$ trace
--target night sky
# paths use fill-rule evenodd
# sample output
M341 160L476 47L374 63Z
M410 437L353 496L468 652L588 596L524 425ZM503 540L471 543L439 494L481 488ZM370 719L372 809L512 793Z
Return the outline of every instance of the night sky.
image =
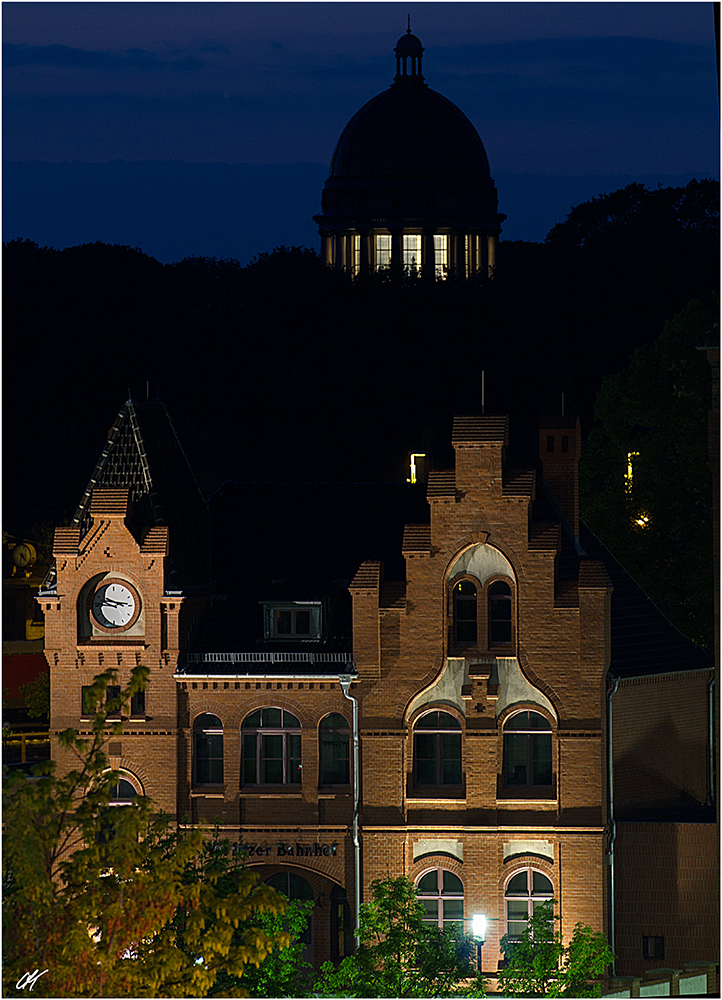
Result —
M509 216L502 238L538 240L579 201L637 179L654 186L719 175L718 105L712 3L39 3L5 2L3 6L4 68L4 240L21 237L56 246L99 240L136 245L164 262L191 255L232 256L244 261L281 243L319 247L312 215L319 210L321 188L336 141L346 122L363 103L390 85L395 69L393 46L408 22L425 45L424 74L429 85L465 111L482 136L499 192L499 208Z

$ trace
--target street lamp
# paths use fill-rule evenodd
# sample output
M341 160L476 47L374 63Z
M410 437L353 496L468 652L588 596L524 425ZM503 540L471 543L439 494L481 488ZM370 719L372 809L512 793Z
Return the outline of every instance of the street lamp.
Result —
M472 917L472 935L475 939L477 943L477 965L478 973L480 976L482 969L482 964L481 959L482 947L485 942L486 928L486 924L487 920L485 914L475 913Z

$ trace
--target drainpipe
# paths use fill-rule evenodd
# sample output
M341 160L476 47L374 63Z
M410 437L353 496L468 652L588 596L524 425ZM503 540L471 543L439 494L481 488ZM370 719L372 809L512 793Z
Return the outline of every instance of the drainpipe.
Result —
M610 929L609 942L611 950L615 953L615 854L616 822L614 818L613 779L613 744L612 721L612 699L619 684L619 678L615 678L612 688L608 691L607 702L607 748L609 803L609 812L611 832L608 856L608 862L610 870ZM612 976L616 976L616 958L612 963Z
M346 664L349 673L339 675L339 681L345 697L353 703L353 720L352 724L353 740L353 791L354 799L352 829L352 838L354 846L355 903L355 930L354 934L357 949L360 943L360 909L361 881L359 827L358 823L360 794L358 718L358 701L349 693L352 682L357 679L354 662L350 661Z
M708 684L708 716L709 734L708 738L709 742L709 770L710 804L714 806L717 813L717 818L719 821L717 794L716 754L715 739L715 680L713 677Z

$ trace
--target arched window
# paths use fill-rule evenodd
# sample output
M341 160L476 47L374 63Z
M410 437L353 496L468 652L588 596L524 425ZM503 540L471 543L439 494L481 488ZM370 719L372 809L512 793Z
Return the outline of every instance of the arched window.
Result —
M488 640L489 646L504 645L510 644L512 640L512 594L510 586L502 581L494 581L488 589Z
M504 725L504 785L509 786L535 786L550 787L552 783L552 741L551 726L548 720L535 711L521 711L509 718Z
M443 711L435 710L424 714L414 725L414 754L415 782L417 786L462 785L462 756L461 727L458 721L450 714Z
M520 940L530 918L540 904L553 898L554 893L552 883L546 875L539 871L529 868L516 872L509 881L505 892L506 910L506 932L512 940Z
M475 584L467 579L459 582L454 586L453 595L454 639L456 644L477 644L477 590Z
M122 776L112 783L110 803L108 804L112 806L119 806L130 805L136 795L140 794L131 782L126 778Z
M283 872L273 876L267 880L267 884L284 894L289 900L310 903L314 902L314 893L311 885L301 876L294 872ZM308 922L300 938L304 946L303 958L307 961L312 961L313 919L313 906L308 906Z
M118 834L118 829L124 818L119 813L115 812L116 808L132 806L135 797L143 794L140 784L135 778L131 780L132 776L122 773L111 782L109 790L110 794L107 804L101 805L99 809L99 825L96 834L96 843L102 845L112 845Z
M194 783L198 785L223 783L223 728L221 720L215 715L208 713L203 713L195 719L193 728L194 762Z
M435 869L423 874L417 885L417 897L425 910L424 921L435 924L441 929L456 926L463 931L464 909L464 891L462 882L455 874L443 869Z
M320 767L320 785L348 785L350 780L350 763L349 748L350 734L348 722L342 715L335 713L326 716L321 722L319 729Z
M248 715L242 724L242 780L245 785L285 784L301 784L301 743L300 722L296 716L282 708L262 708Z

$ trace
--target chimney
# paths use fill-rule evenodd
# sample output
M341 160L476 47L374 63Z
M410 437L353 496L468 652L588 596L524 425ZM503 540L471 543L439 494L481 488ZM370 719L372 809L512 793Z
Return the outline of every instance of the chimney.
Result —
M581 431L579 419L562 417L543 421L540 431L539 444L545 494L574 538L575 545L579 551L579 499L578 466L581 450Z

